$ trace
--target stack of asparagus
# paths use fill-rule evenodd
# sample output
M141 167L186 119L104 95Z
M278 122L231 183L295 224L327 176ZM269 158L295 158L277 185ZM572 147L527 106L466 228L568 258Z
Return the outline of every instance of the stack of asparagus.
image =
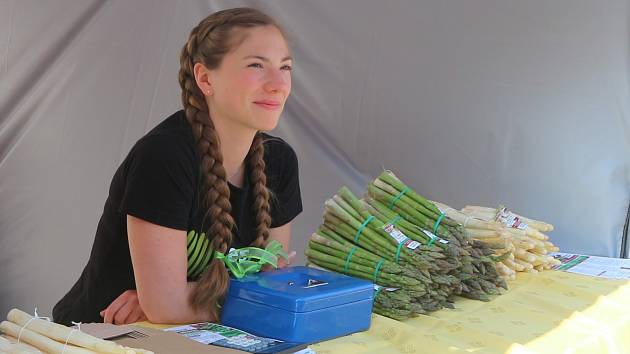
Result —
M551 268L560 262L547 254L551 252L556 252L560 249L549 241L549 237L541 232L553 231L553 226L543 222L526 218L511 212L506 207L490 208L475 206L468 206L460 211L455 210L444 204L435 203L452 218L463 224L471 237L482 241L495 249L496 253L510 252L510 255L496 266L503 278L510 280L515 278L517 272L523 271L528 272L536 272Z
M368 211L366 203L361 202L348 188L342 187L337 195L325 202L324 222L312 236L305 252L310 262L323 268L370 280L381 286L400 289L395 291L379 291L375 299L375 312L394 318L403 318L436 310L445 306L452 307L451 289L459 283L458 279L447 274L449 270L457 266L443 260L446 258L439 247L425 245L411 240Z
M414 191L403 183L391 171L385 171L368 186L368 193L373 200L387 203L391 210L397 213L424 233L438 238L437 244L441 244L452 254L460 257L461 265L449 273L462 280L460 288L455 290L455 294L474 299L489 301L488 295L500 294L499 288L508 289L505 281L499 274L496 268L496 263L508 257L509 252L494 257L494 250L483 242L469 238L464 229L457 221L453 220L443 213L431 202Z
M399 320L411 317L417 314L426 313L425 309L414 299L424 297L427 293L424 277L412 267L398 264L380 257L373 253L343 240L335 240L340 234L319 231L311 236L308 247L305 252L310 262L322 268L373 281L377 284L375 287L377 291L374 300L374 312Z
M494 251L481 243L468 239L459 225L439 212L435 206L408 188L388 171L368 186L368 195L361 201L345 187L325 203L324 222L312 236L305 252L310 263L320 267L373 281L378 287L375 298L374 312L396 319L403 319L417 314L430 312L445 307L453 307L454 294L486 301L490 299L488 295L500 294L498 287L506 288L505 283L498 275L494 264L497 260L491 257Z
M17 309L12 309L7 316L7 321L0 322L0 332L4 334L0 338L0 352L15 353L43 353L84 354L97 353L120 354L152 354L153 352L142 349L131 348L122 346L114 342L101 339L71 328L35 317Z

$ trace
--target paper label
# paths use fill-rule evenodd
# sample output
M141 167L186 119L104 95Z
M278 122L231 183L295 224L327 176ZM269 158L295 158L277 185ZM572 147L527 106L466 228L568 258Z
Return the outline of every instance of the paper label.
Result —
M390 236L396 240L398 244L402 244L409 249L414 250L420 246L420 243L412 240L391 224L386 224L383 228Z
M205 330L197 325L185 325L182 326L165 329L165 331L174 332L185 336L198 342L205 344L210 344L227 338L219 333L208 330Z
M550 255L561 263L552 267L554 269L578 274L611 279L621 279L630 280L630 259L601 257L585 255L561 253L550 253Z
M407 241L405 241L404 246L410 249L414 250L420 246L421 245L419 242L411 240L412 239L407 239Z
M393 292L399 290L399 288L388 287L384 287L376 284L374 284L374 290L379 291L377 290L381 289L388 292Z
M205 344L213 344L225 347L226 341L231 341L258 340L265 339L271 345L282 342L282 341L275 339L256 336L242 330L219 324L205 322L196 324L186 325L164 329L165 331L178 333L198 342ZM235 349L243 349L245 348L238 347Z
M423 229L420 230L432 239L431 240L435 242L436 241L443 244L447 244L450 242L437 236L431 232Z
M527 229L527 224L523 222L520 218L505 207L498 208L497 214L495 218L495 221L499 222L507 226L507 227L514 228L522 230Z

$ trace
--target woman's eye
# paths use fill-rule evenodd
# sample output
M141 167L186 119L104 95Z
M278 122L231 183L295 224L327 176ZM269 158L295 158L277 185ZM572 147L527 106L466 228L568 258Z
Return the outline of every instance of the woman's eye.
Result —
M283 70L291 71L292 70L292 66L288 65L285 65L280 68Z
M261 68L263 67L262 64L258 63L253 63L247 66L250 67Z

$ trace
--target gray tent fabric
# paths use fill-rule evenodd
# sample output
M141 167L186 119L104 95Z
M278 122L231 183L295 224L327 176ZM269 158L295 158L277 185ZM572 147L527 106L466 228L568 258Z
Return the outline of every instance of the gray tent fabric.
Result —
M523 214L555 224L551 238L563 251L619 257L630 197L629 73L630 1L541 1L512 2L485 0L370 1L148 1L0 1L0 281L0 315L13 306L46 314L78 277L87 259L112 175L135 141L180 106L177 76L179 51L192 27L210 12L241 5L261 8L284 26L295 58L292 93L278 128L274 132L294 146L299 159L304 211L294 222L292 245L304 263L302 252L308 237L320 223L324 201L344 184L361 195L367 182L384 168L393 170L420 193L460 209L467 204L492 206L502 203Z

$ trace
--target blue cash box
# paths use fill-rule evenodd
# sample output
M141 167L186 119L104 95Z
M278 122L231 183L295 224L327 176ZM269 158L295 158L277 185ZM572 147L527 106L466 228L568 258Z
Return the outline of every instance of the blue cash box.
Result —
M231 279L229 288L223 308L221 322L225 325L240 329L262 337L274 338L284 341L300 343L311 343L369 329L370 324L374 289L371 282L335 273L302 266L297 266L247 276L240 279Z

